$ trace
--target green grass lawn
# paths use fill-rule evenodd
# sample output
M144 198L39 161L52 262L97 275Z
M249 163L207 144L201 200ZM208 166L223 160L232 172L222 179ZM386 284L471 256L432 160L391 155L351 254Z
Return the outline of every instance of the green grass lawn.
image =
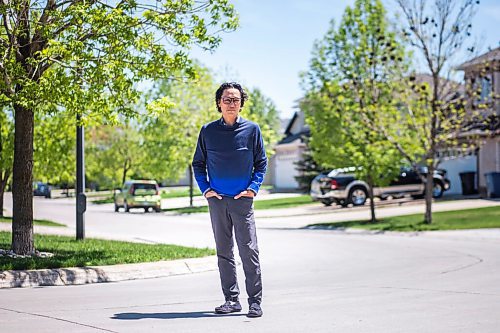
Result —
M91 202L94 204L105 204L114 203L114 199L112 195L111 195L107 197L102 199L92 200Z
M161 198L163 199L170 198L185 197L189 197L189 188L185 189L169 190L163 190L161 193ZM193 196L201 196L202 194L198 188L197 187L193 189Z
M189 207L171 208L162 209L162 211L167 211L167 212L171 211L176 212L182 214L201 213L208 212L208 206L197 206L191 207L187 206Z
M183 189L179 190L163 190L160 194L162 199L174 198L185 197L189 197L189 189ZM102 199L92 200L92 203L97 204L105 204L114 203L114 200L113 195L110 195ZM193 192L193 196L200 196L202 195L198 188L196 188Z
M274 199L258 201L254 201L254 207L257 211L257 209L272 209L287 208L299 206L307 204L312 204L313 202L309 195L301 195L301 196L285 198Z
M87 239L83 241L76 241L73 237L53 236L35 234L35 246L38 251L54 253L54 257L48 258L24 258L14 259L6 257L0 257L0 270L40 269L45 268L78 267L101 265L108 265L130 263L148 262L186 258L201 257L215 254L214 250L206 248L192 248L173 245L157 244L146 244L104 240L92 239ZM11 233L7 232L0 232L0 248L9 249L11 244Z
M354 228L359 228L371 230L394 231L419 231L442 230L474 229L485 228L500 228L500 206L489 207L463 210L440 212L433 213L433 221L431 225L423 223L423 214L390 217L381 219L376 223L372 223L368 221L353 221L313 224L307 227Z
M271 209L288 208L313 203L312 199L307 195L302 195L302 196L286 198L274 199L258 201L258 200L254 202L254 209L257 210ZM193 207L171 208L163 209L163 211L173 211L185 214L195 213L208 212L208 206L201 206L199 207Z
M47 220L34 220L34 225L46 226L63 227L67 227L63 224L62 224ZM12 223L12 218L10 217L0 217L0 223Z

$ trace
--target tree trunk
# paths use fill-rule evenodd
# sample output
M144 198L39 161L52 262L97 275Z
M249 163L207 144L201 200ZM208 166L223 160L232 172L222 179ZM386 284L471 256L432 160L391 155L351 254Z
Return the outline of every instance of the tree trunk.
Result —
M129 158L126 158L123 165L122 180L122 182L120 188L125 183L128 170L130 167L129 163Z
M14 157L13 170L13 184L12 188L13 202L12 243L12 250L17 254L31 254L34 250L33 225L33 186L32 182L33 178L33 145L34 123L34 115L33 111L17 104L14 105L15 115Z
M432 223L432 210L433 188L433 166L428 167L428 172L426 176L425 193L425 199L426 209L425 214L424 221L427 225Z
M0 217L3 217L4 203L4 195L7 183L10 176L10 170L7 170L3 172L0 172Z
M377 222L375 212L375 208L373 192L373 184L369 184L369 190L368 188L370 201L371 219L371 223L375 223Z
M3 210L4 212L4 188L0 181L0 217L4 217Z

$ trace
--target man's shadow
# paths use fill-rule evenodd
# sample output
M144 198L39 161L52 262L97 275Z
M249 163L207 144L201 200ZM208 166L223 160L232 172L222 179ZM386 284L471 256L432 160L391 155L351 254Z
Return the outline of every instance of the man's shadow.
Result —
M220 317L245 316L244 313L218 314L213 312L203 311L197 312L181 312L159 313L136 313L132 312L124 313L117 313L110 319L129 320L152 319L172 319L195 318Z

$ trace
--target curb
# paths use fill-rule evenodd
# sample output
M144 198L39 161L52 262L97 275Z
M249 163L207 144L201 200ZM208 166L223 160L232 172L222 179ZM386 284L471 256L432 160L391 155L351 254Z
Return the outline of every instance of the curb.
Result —
M145 279L156 278L210 271L218 269L216 256L208 256L210 257L183 259L146 263L126 264L103 266L97 266L66 268L52 269L28 270L16 270L0 271L0 289L11 288L45 286L55 286L78 285L94 283L113 282L140 279Z

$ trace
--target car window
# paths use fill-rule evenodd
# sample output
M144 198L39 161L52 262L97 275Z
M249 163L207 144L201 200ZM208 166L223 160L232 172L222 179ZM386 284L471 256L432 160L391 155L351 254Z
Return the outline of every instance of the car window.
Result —
M151 195L156 194L156 185L154 184L144 184L138 183L133 185L134 189L133 191L133 195Z

